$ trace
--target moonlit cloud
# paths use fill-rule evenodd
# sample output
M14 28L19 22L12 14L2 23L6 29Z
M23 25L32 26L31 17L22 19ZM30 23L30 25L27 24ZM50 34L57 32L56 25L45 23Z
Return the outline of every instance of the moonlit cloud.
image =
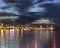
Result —
M11 13L18 15L19 15L19 12L17 8L13 7L9 8L4 10L6 11L4 12ZM7 12L7 11L8 11L9 12Z
M20 15L18 10L15 6L15 8L13 7L8 8L4 9L0 8L0 12L11 13L18 15Z
M29 9L28 12L46 12L46 8L42 7L33 7Z
M18 19L18 16L7 16L3 17L5 16L0 16L0 20L12 19Z
M20 15L19 11L18 10L15 6L7 4L2 0L0 0L0 12L10 13L18 15Z

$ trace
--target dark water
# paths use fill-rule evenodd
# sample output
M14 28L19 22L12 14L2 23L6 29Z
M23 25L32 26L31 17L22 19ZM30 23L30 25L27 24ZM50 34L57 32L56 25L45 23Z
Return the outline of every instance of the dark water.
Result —
M36 30L28 31L24 31L24 32L21 36L21 32L20 31L14 32L13 28L12 30L8 31L8 30L4 32L2 31L4 30L1 30L0 35L0 48L60 48L59 42L60 44L59 38L56 37L58 37L56 33L57 32L59 31L51 30Z

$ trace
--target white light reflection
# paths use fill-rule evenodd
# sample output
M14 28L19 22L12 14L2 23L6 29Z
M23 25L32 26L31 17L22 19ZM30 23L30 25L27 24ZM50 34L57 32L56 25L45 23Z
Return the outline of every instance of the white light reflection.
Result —
M3 39L3 29L1 29L1 36Z
M14 40L14 29L10 29L10 40Z

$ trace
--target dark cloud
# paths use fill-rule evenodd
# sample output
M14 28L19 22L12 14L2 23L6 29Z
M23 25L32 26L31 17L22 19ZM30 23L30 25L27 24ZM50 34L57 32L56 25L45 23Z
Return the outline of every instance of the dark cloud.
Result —
M39 20L42 18L45 18L43 19L47 18L52 19L53 22L54 20L55 25L59 25L54 27L56 27L56 30L58 30L56 33L57 39L59 39L60 35L60 31L59 33L60 29L60 3L56 3L60 1L58 0L53 0L55 1L50 0L47 2L44 0L34 0L36 1L32 0L2 0L10 7L4 7L1 9L6 9L13 7L18 9L15 9L19 11L19 19L17 19L14 21L16 25L17 23L24 24L34 22L34 21ZM34 12L26 13L27 9L29 9L33 7L44 7L48 10L47 11L44 15L43 12L41 15L41 12ZM5 23L14 23L9 21L8 21ZM7 12L9 11L8 9ZM50 2L51 1L53 2ZM55 3L54 4L54 2L55 2ZM12 9L10 9L10 10L11 10ZM13 13L13 12L12 11L12 13Z
M33 5L33 1L35 0L2 0L11 5L17 6L15 7L19 8L20 11L25 11L27 8L32 6Z
M17 20L20 21L21 23L29 23L29 22L33 22L34 20L37 20L41 18L51 18L54 19L55 23L57 23L59 17L60 17L60 5L58 3L54 3L54 2L44 2L44 0L35 0L36 2L34 3L34 0L3 0L5 3L9 5L9 7L6 7L1 9L8 9L10 7L11 8L11 7L14 7L15 8L15 10L18 10L19 12L20 19ZM40 11L40 12L30 12L30 13L27 13L27 10L33 7L35 9L34 7L39 7L40 8L40 7L45 7L47 9L47 12L46 13L44 13ZM55 20L54 18L56 18ZM7 11L7 12L9 12ZM51 1L51 0L50 1ZM16 9L17 8L17 9Z
M60 3L50 3L48 4L44 4L43 6L47 8L47 13L45 15L46 18L52 18L56 24L57 25L59 25L60 24L59 20L60 22Z
M17 23L17 20L19 24L19 22L22 23L30 23L36 20L40 17L40 14L42 17L42 14L38 12L39 13L35 12L37 13L32 12L28 13L26 12L30 7L31 9L33 5L34 7L34 0L3 0L5 3L9 5L9 7L4 7L1 9L5 9L5 10L13 7L18 9L15 9L19 11L19 19L16 20ZM9 11L8 9L7 12ZM37 0L36 1L37 3ZM11 10L10 9L10 11L11 11Z
M39 0L3 0L7 4L9 5L7 7L4 7L2 9L8 9L8 8L12 8L13 9L12 7L14 7L15 10L18 10L19 14L21 13L22 14L29 11L28 10L32 10L32 12L42 12L44 9L42 10L42 8L40 6L35 6L35 3L38 2ZM18 8L16 9L16 8ZM30 8L31 8L31 9ZM33 8L33 9L32 8ZM40 8L40 9L39 8ZM8 12L8 11L7 11Z
M43 0L38 0L34 3L37 4L45 1Z
M11 3L17 3L21 0L2 0L4 1L8 3L8 2Z

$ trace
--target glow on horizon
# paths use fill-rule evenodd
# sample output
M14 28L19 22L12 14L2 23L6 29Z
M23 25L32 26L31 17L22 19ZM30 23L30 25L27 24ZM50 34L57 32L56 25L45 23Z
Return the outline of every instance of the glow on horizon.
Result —
M37 20L33 22L31 23L33 24L56 24L54 22L48 19L39 19L41 20Z

